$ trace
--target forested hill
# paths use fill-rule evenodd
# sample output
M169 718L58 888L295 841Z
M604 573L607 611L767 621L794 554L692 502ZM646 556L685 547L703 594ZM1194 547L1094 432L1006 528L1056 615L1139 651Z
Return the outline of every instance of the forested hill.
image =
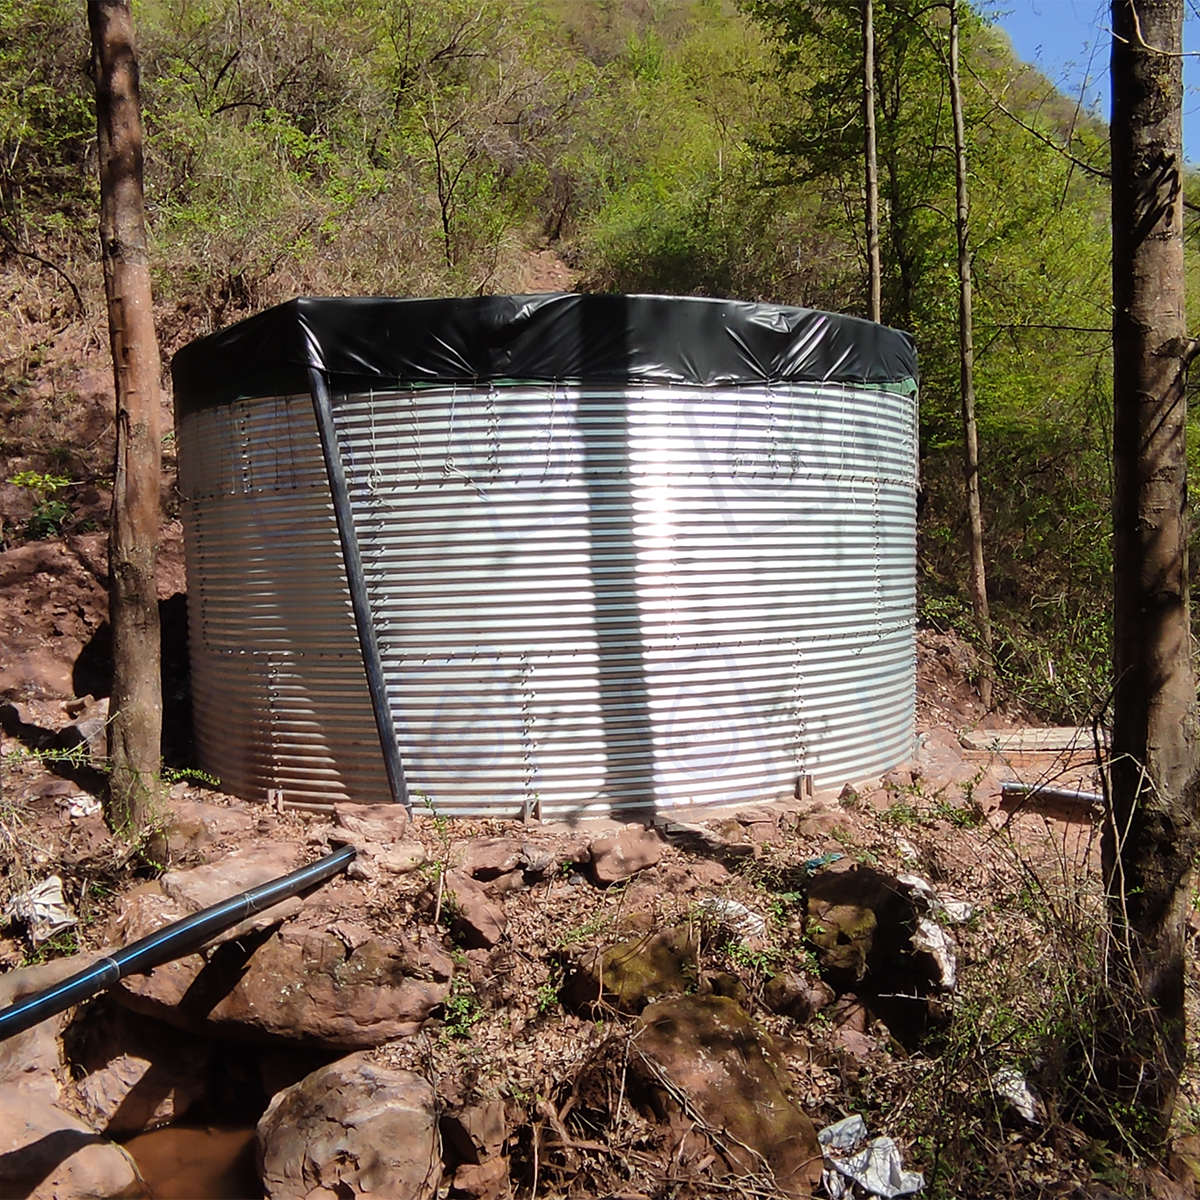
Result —
M712 0L148 0L137 6L147 138L146 164L160 333L167 355L186 339L296 293L451 294L532 290L534 252L558 256L581 289L727 295L865 312L860 6L856 0L748 0L742 7ZM985 535L1004 679L1047 717L1078 718L1103 689L1107 618L1110 366L1106 129L1014 59L1005 37L968 13L963 38ZM108 470L102 443L63 444L74 384L67 358L104 347L93 117L84 6L76 0L0 0L0 262L7 301L0 315L5 480L22 470L87 483ZM953 141L948 103L945 13L876 0L877 82L884 319L916 334L922 362L922 586L926 619L965 624L959 456ZM8 542L31 534L8 521L0 528Z

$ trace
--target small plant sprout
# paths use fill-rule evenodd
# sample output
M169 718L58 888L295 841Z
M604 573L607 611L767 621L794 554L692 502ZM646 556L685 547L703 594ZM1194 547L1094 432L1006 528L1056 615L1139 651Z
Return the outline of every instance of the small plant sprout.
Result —
M38 540L58 535L64 522L70 514L70 507L64 500L57 498L56 493L71 484L71 480L64 476L29 470L23 470L8 478L6 482L34 494L34 507L26 525L26 534L30 539Z

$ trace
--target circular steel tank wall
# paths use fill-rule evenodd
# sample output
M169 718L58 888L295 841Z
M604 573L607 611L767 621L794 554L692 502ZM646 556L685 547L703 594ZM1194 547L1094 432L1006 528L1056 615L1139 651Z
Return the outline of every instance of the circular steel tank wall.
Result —
M277 788L299 803L389 799L342 551L349 544L360 560L388 712L413 802L461 815L548 815L762 801L887 770L911 754L914 712L916 397L912 381L786 380L739 382L437 381L376 386L334 377L328 409L333 437L324 459L310 395L250 396L188 406L178 420L200 764L243 795ZM330 453L346 484L345 541L339 542L327 468Z

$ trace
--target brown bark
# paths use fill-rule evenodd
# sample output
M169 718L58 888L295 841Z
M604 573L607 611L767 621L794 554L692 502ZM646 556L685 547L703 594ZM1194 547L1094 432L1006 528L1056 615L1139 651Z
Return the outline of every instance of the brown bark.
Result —
M873 0L862 0L864 35L863 72L863 96L865 136L866 237L868 262L868 318L877 323L881 321L881 267L878 206L879 196L875 112L875 45L873 11Z
M112 766L109 819L114 828L135 835L146 831L154 820L160 762L161 720L160 636L155 575L158 536L161 457L160 414L160 359L153 318L144 209L142 127L133 23L128 0L88 0L88 15L92 41L92 72L96 95L101 195L100 231L116 392L116 457L110 542L110 615L113 637L114 672L109 735Z
M958 248L960 377L964 457L964 480L967 506L970 574L969 583L975 621L984 651L979 690L983 706L990 709L992 701L992 633L987 593L979 480L978 439L975 412L972 271L969 243L969 201L965 129L959 74L959 25L957 0L950 0L950 32L949 77L955 146L956 186L956 227Z
M1184 943L1192 863L1198 847L1196 771L1198 747L1187 578L1187 525L1184 386L1189 353L1185 330L1181 166L1182 38L1183 0L1112 0L1112 170L1114 402L1114 689L1110 813L1103 836L1102 853L1113 935L1116 994L1124 999L1110 1010L1102 1081L1122 1110L1145 1113L1148 1128L1136 1132L1150 1140L1165 1136L1184 1059Z

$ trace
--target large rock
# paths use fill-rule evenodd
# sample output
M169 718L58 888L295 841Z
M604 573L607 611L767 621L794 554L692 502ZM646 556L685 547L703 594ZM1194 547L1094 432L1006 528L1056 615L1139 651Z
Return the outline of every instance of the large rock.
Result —
M764 986L763 997L766 1007L775 1013L786 1016L801 1024L808 1022L820 1010L835 999L833 989L821 979L812 980L797 972L783 971L771 977Z
M90 1123L110 1137L154 1129L180 1120L195 1101L206 1095L213 1047L210 1041L132 1013L116 1004L103 1004L84 1032L73 1061L87 1073L74 1085L82 1108Z
M335 840L350 842L360 847L368 845L387 847L402 840L408 825L408 815L404 806L397 804L365 804L342 802L335 805L335 824L342 833L335 836Z
M333 925L316 927L294 922L274 931L223 944L206 959L197 954L157 967L149 975L126 977L114 992L129 1007L197 1032L254 1039L283 1037L329 1047L364 1048L417 1032L432 1010L448 998L454 965L435 938L419 935L382 939L366 931Z
M597 839L590 845L590 867L594 881L602 887L631 878L636 873L656 864L663 856L664 842L656 830L630 826L616 836Z
M196 801L181 799L171 801L167 829L168 848L173 858L177 858L183 854L200 852L217 841L224 839L244 839L251 835L257 825L257 818L244 810Z
M367 1194L398 1200L424 1200L435 1196L441 1175L436 1096L428 1082L417 1074L374 1066L361 1055L353 1055L314 1072L297 1084L277 1094L258 1125L259 1157L263 1185L268 1200L337 1200Z
M695 928L681 926L629 939L604 949L585 952L564 991L563 999L570 1007L584 1009L600 1003L624 1013L637 1014L656 998L695 989L698 979L698 946Z
M143 884L122 896L105 934L105 941L111 945L126 945L178 920L289 873L301 864L302 849L293 843L256 842L228 854L212 864L166 872L160 879ZM296 914L302 907L301 898L293 896L254 914L211 940L209 947L269 928Z
M503 879L512 881L507 890L514 890L528 881L540 879L555 866L556 856L548 850L526 841L510 838L490 838L476 837L457 849L454 860L457 870L479 881L490 883Z
M816 875L809 887L805 928L825 978L840 992L854 989L862 982L899 992L915 981L912 937L917 928L918 914L908 889L893 877L865 866L857 866L842 872L826 871Z
M479 1164L500 1154L508 1134L506 1107L503 1100L493 1099L467 1105L455 1113L442 1113L439 1124L442 1136L453 1156L465 1163Z
M822 1172L822 1156L813 1122L793 1103L790 1078L780 1058L746 1013L731 998L693 995L654 1003L646 1009L636 1025L631 1046L630 1066L651 1111L661 1122L697 1116L712 1130L712 1140L734 1173L755 1174L768 1167L781 1190L792 1197L809 1197ZM680 1096L686 1099L686 1109L681 1113Z
M69 1013L62 1013L47 1019L27 1030L0 1042L0 1085L14 1085L27 1095L35 1095L49 1102L57 1100L61 1093L60 1078L64 1068L60 1036L69 1019ZM90 966L98 956L89 953L9 972L0 977L0 1009L44 989L55 985Z
M213 863L184 870L167 871L159 880L163 893L191 910L199 910L222 902L242 892L259 886L291 872L302 864L302 848L294 843L261 843L235 850Z
M488 897L482 886L469 876L459 871L447 871L444 877L442 899L443 911L451 915L451 932L467 949L490 949L501 941L507 929L507 920L503 908Z
M149 1195L132 1158L122 1147L104 1140L89 1126L41 1097L33 1096L11 1084L0 1085L0 1197L21 1197L25 1200L104 1200Z

